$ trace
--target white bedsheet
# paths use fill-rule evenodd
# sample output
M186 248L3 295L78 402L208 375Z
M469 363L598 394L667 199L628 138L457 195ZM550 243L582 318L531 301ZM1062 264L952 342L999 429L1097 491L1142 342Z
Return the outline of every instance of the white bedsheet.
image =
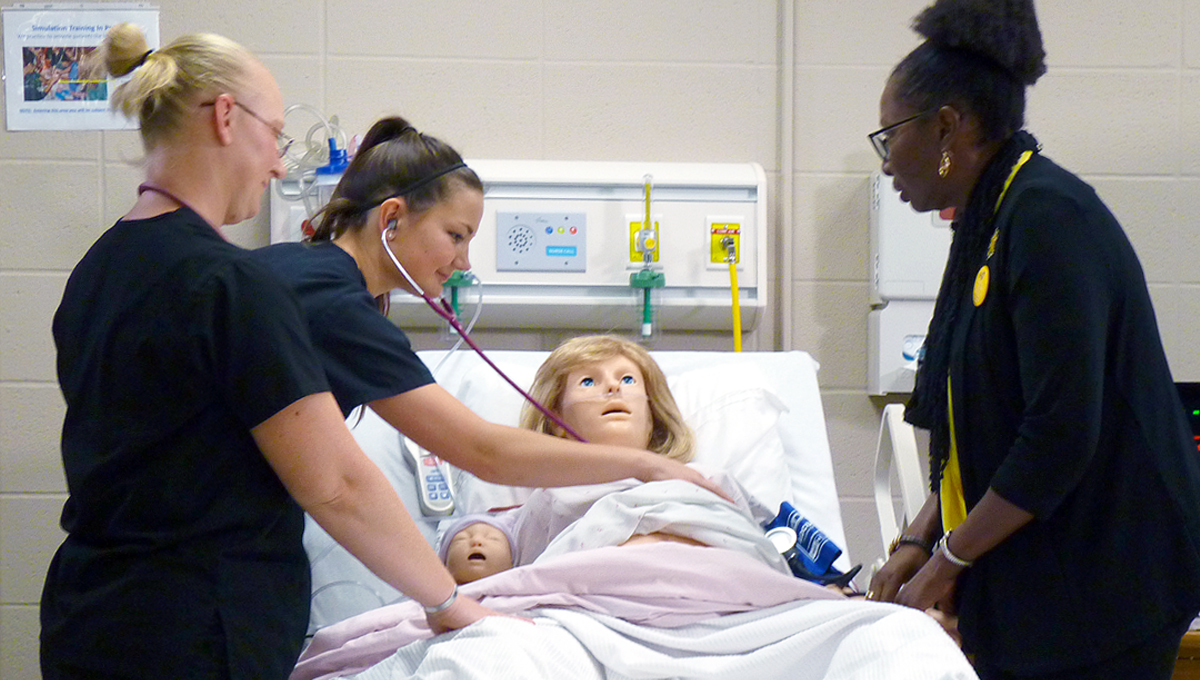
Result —
M765 536L760 526L774 517L774 512L763 507L731 476L718 469L708 469L698 464L690 465L716 483L736 502L731 505L705 489L679 480L667 480L645 483L630 479L603 484L537 489L518 512L522 513L515 527L514 563L520 565L581 551L622 544L633 536L661 532L689 538L705 545L743 552L787 575L792 574L777 549Z
M562 555L521 566L463 586L459 590L498 612L526 615L536 609L561 608L620 618L633 624L667 628L684 626L728 614L766 609L789 602L823 599L847 600L843 596L769 567L745 552L667 542L617 547L606 547ZM359 672L387 658L406 645L432 637L420 607L412 601L404 601L355 616L320 630L302 655L290 680L321 680ZM437 639L455 637L452 632Z
M460 631L432 637L418 604L408 601L374 610L320 630L302 656L291 680L335 678L367 670L369 678L661 678L920 678L924 679L973 678L970 666L949 637L927 615L892 605L856 601L792 576L769 546L744 500L735 507L685 482L671 480L646 484L633 482L541 491L537 516L552 515L568 523L536 561L463 586L461 592L498 611L539 617L537 623L488 619ZM630 535L664 529L722 547L705 547L668 542L617 547ZM723 477L722 486L737 492L737 483Z
M464 630L413 643L355 678L359 680L401 680L409 678L459 680L615 680L661 678L720 680L969 680L977 677L966 660L936 623L920 612L893 605L843 600L790 603L766 610L729 615L677 628L660 628L634 624L601 614L555 609L540 609L535 624L496 618L487 619Z

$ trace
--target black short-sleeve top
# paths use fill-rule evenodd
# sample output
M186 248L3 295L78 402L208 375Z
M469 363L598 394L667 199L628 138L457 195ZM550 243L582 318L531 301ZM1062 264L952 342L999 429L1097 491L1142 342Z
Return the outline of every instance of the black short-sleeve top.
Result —
M357 406L400 394L434 382L430 371L415 353L406 335L380 312L353 257L337 245L324 242L313 244L289 243L276 244L253 252L255 257L266 264L293 289L304 311L313 343L325 371L332 391L344 414L349 414Z
M228 243L197 214L185 208L148 219L119 222L100 237L72 272L53 322L59 381L66 404L61 448L69 494L61 519L68 536L51 566L42 600L43 653L105 665L119 672L137 672L170 647L152 635L155 629L183 620L171 634L183 645L215 632L201 628L219 620L227 633L257 620L267 630L295 637L266 645L292 655L301 642L307 616L308 567L301 543L304 516L257 447L249 431L300 398L329 389L308 337L301 311L285 285L241 248ZM175 616L185 606L191 616Z

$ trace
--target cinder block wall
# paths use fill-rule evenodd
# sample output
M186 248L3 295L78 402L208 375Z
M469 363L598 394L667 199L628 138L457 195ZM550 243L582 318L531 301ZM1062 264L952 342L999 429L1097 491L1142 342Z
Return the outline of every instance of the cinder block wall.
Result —
M907 25L926 0L649 0L634 4L591 0L469 1L297 0L286 9L265 0L189 2L162 0L160 26L166 40L192 30L227 34L258 53L278 77L287 102L311 103L359 134L378 116L398 112L473 158L759 162L770 174L775 306L746 343L746 349L804 349L818 358L829 433L852 559L868 564L881 553L871 491L871 468L882 401L866 396L867 176L878 164L864 136L878 125L878 95L892 65L917 43ZM1049 155L1091 181L1124 223L1146 269L1176 380L1200 380L1200 358L1189 346L1200 334L1200 217L1200 0L1041 2L1038 8L1051 71L1031 92L1029 124ZM49 326L67 274L92 241L130 206L140 176L135 132L0 132L0 408L0 678L37 679L37 604L45 568L62 535L56 524L65 492L57 448L63 405L57 388ZM566 332L480 332L486 348L553 348ZM731 341L717 334L671 334L659 339L661 349L726 349ZM248 247L268 242L266 215L227 230L234 240ZM418 346L436 346L436 333L414 333ZM791 232L792 253L785 252L783 233Z

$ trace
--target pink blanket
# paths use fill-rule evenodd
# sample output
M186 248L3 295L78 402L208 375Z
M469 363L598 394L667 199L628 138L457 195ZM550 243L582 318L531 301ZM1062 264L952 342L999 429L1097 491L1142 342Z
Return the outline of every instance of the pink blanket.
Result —
M607 547L567 554L535 564L520 567L462 586L461 592L502 613L521 613L539 607L565 607L611 615L633 623L673 628L724 614L756 610L798 600L842 599L837 593L772 569L742 552L666 542L622 547ZM359 672L391 655L403 645L432 636L419 606L411 600L361 614L319 631L301 657L290 680L336 677Z

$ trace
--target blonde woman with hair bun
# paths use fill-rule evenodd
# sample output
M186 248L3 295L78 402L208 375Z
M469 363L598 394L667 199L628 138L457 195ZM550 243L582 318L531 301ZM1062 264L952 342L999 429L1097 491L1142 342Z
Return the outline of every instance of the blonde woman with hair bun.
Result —
M198 91L234 92L245 76L257 76L261 81L266 69L244 47L225 37L213 34L194 34L181 37L159 50L150 50L140 27L124 22L114 26L101 44L89 57L89 69L121 78L133 72L133 77L111 96L111 107L128 118L138 120L147 151L181 128Z
M67 534L49 569L40 603L42 678L287 678L307 632L310 569L301 542L305 512L387 583L424 605L429 626L436 632L460 628L494 612L457 593L456 585L378 468L362 453L348 430L308 335L302 311L285 285L247 252L223 240L220 227L255 216L271 177L283 177L284 113L281 93L269 71L248 50L221 36L191 34L151 52L138 28L125 23L112 28L95 58L107 73L133 76L113 93L113 106L140 123L145 153L145 180L130 211L98 239L72 272L53 322L59 381L66 404L61 451L69 493L60 521Z

